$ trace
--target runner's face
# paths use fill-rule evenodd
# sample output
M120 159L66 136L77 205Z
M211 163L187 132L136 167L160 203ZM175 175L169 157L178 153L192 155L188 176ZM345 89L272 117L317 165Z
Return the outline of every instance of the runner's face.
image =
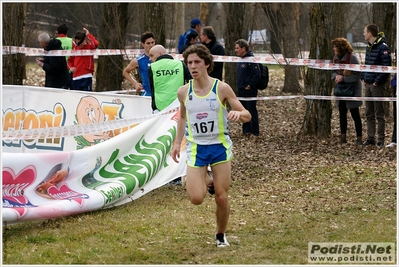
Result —
M187 60L187 66L193 78L196 78L202 75L204 72L207 73L207 69L209 66L210 65L205 65L205 63L204 59L202 59L195 53L193 54L188 55Z
M142 45L146 53L148 54L150 49L155 45L155 40L153 38L149 38L145 40L145 43L142 43Z

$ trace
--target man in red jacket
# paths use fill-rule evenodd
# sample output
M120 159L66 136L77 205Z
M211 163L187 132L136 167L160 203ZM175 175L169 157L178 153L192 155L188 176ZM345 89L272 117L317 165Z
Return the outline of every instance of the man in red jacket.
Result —
M68 60L68 66L69 70L73 73L72 80L72 90L92 91L92 79L94 71L94 56L70 56ZM75 34L74 39L75 42L72 50L86 50L97 49L98 46L98 42L94 36L85 28L83 28L83 31L79 31Z

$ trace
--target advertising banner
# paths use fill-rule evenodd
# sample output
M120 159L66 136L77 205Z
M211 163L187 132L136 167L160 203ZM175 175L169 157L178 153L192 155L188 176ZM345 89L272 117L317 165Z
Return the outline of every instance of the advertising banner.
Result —
M92 92L75 91L38 87L2 85L2 128L3 132L2 145L3 152L27 152L31 153L49 151L72 151L91 146L110 139L138 124L135 123L129 127L117 128L102 132L95 132L89 126L110 121L136 117L144 119L152 113L151 104L151 98L124 94L112 94ZM82 134L70 135L61 133L59 137L26 139L14 138L8 139L3 135L9 132L24 129L41 130L49 134L47 128L61 127L68 125L81 125Z
M113 101L116 96L98 93L88 94L63 90L28 88L16 88L15 93L3 92L3 131L18 128L52 127L76 124L82 122L84 133L78 138L71 136L56 138L3 140L2 167L2 195L3 199L2 214L3 224L10 224L27 221L51 219L120 205L138 198L186 173L185 154L185 143L181 148L181 162L176 164L169 155L176 135L178 111L149 116L151 112L149 99L141 97L118 95L118 101ZM90 129L90 123L144 115L143 119L132 127L124 127L99 134ZM79 105L83 105L83 112Z

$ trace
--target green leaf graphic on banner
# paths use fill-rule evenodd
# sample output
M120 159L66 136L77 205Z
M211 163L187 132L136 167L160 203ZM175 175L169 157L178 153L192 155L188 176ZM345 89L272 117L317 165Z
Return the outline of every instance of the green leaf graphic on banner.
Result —
M133 192L137 184L141 187L150 181L159 171L163 167L167 166L166 159L171 150L176 133L176 128L175 126L168 130L167 134L158 137L154 143L147 143L142 136L135 146L136 153L124 156L119 154L120 150L116 149L107 162L99 171L100 176L107 179L116 178L126 186L126 194Z

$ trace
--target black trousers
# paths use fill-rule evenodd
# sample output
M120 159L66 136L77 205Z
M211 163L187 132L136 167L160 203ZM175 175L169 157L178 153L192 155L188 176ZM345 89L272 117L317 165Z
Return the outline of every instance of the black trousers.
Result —
M347 113L348 109L346 107L346 101L344 100L340 100L339 103L339 112L340 126L341 134L346 134L347 130ZM349 109L353 120L355 125L356 135L357 136L362 136L362 126L359 108L357 107L358 108Z
M244 107L244 108L248 110L252 117L250 122L246 123L243 123L242 128L243 134L252 134L256 136L259 136L259 121L257 107L256 109L257 102L256 100L250 101L241 101L240 99L240 101Z

